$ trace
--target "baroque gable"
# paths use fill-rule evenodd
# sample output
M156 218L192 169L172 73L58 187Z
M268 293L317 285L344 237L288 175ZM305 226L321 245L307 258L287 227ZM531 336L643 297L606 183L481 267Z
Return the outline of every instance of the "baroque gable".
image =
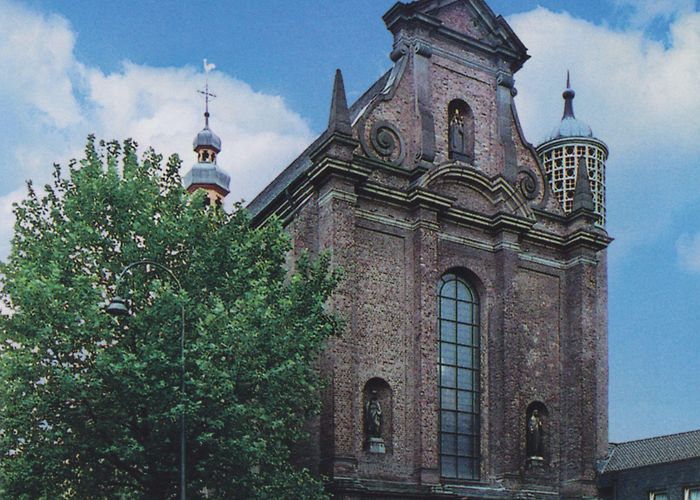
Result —
M417 2L397 3L383 18L394 35L394 46L390 56L394 65L348 111L354 148L347 150L346 156L362 159L372 181L382 179L391 184L382 188L401 189L406 197L409 186L422 176L444 165L458 165L477 171L486 178L502 177L523 200L524 205L559 216L563 214L551 191L535 151L523 136L513 98L516 93L513 74L527 58L526 49L501 16L496 16L482 0L422 0ZM332 135L330 128L249 205L253 213L278 211L275 206L299 204L298 186L306 193L310 172L325 153L328 139ZM449 191L444 181L429 188ZM481 206L486 214L497 208Z

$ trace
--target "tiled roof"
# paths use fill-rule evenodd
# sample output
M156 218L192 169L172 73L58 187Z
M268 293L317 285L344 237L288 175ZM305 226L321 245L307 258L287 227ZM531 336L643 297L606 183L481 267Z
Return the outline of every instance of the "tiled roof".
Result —
M612 451L603 468L603 473L623 470L647 466L696 458L700 458L700 430L655 437L611 445Z

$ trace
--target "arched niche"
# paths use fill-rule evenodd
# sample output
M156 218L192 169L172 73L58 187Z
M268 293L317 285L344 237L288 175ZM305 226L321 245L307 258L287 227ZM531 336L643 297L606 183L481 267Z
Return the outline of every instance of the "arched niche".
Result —
M470 163L474 163L475 131L474 114L471 108L467 103L460 99L455 99L448 104L448 157L452 160Z
M387 382L381 378L375 377L367 381L363 389L362 396L362 413L363 438L365 450L372 453L382 453L382 444L384 448L384 453L390 454L393 450L393 396L391 388ZM371 421L378 407L381 414L381 423L378 434Z
M540 401L534 401L528 405L525 415L525 447L526 465L530 468L542 467L548 462L549 454L549 439L550 433L549 416L549 412L546 405Z

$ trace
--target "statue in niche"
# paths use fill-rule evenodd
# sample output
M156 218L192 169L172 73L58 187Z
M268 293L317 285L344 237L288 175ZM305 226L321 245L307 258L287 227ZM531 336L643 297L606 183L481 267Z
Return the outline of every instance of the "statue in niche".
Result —
M449 132L450 146L449 150L452 157L458 159L464 159L467 154L467 140L464 119L459 108L455 108L454 112L450 120L449 127Z
M534 409L530 415L527 422L526 449L527 457L530 458L542 459L544 455L543 430L543 423L538 409Z
M364 406L365 413L364 416L364 426L367 439L367 448L370 453L382 454L386 453L386 448L384 440L381 435L383 424L383 413L381 405L378 399L378 394L377 390L371 390L370 394Z
M376 390L372 390L370 396L365 405L365 428L368 438L381 438L382 416L382 410Z

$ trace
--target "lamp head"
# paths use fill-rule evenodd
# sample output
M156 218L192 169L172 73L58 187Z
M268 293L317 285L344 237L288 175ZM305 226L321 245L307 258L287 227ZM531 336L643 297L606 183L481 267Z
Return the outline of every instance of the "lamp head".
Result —
M129 310L126 301L122 298L116 295L112 300L110 304L105 309L107 313L113 316L129 316Z

